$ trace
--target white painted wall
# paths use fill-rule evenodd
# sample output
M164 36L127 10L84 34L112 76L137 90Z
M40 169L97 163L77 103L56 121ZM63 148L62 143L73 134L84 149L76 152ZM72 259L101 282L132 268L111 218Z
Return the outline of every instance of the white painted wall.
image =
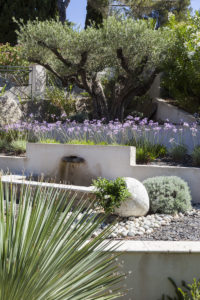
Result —
M10 157L0 156L0 168L5 172L9 171L14 174L20 174L24 172L27 175L39 175L43 174L49 178L55 179L56 183L62 181L66 183L70 183L76 185L88 186L92 183L92 179L99 177L104 177L108 179L114 179L117 177L132 177L142 181L147 178L157 176L178 176L187 181L191 189L192 197L194 203L200 203L200 168L192 168L151 165L135 165L135 147L111 146L95 146L77 145L43 144L27 144L27 157L23 158L17 157ZM70 165L63 164L61 160L65 156L70 156L75 155L84 159L85 163L78 165Z
M122 255L119 259L119 261L124 261L123 270L125 273L132 272L128 277L124 283L127 285L128 292L126 296L119 298L125 300L161 300L162 294L173 296L175 296L174 289L168 279L170 276L180 287L182 279L191 284L195 276L199 280L200 256L200 242L188 242L179 241L181 242L155 241L124 241L119 250Z
M193 123L197 120L192 115L177 107L169 103L165 100L163 99L157 98L153 100L157 105L157 109L155 119L159 121L164 121L167 119L171 122L175 124L180 124L180 120L183 120L183 122Z

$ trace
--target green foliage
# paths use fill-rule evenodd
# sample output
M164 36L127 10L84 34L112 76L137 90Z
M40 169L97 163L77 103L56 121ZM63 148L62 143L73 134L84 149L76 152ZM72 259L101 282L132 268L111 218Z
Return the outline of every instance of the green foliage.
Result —
M17 154L21 154L26 152L26 147L27 141L25 140L15 140L11 142L10 146L10 150L16 153Z
M136 162L139 163L148 163L158 158L161 158L165 156L167 152L167 150L165 146L158 144L152 144L148 142L145 143L139 142L138 141L138 145L135 145L136 147ZM131 146L132 144L134 147L134 142L133 143L129 142L127 145Z
M88 145L108 145L108 143L106 142L95 143L94 141L88 140L70 140L65 143L67 144L73 144Z
M0 43L4 43L8 42L13 45L17 43L17 36L16 32L15 32L18 28L17 24L13 21L13 16L18 20L23 18L24 22L38 18L40 20L44 20L50 18L55 18L57 14L57 4L55 0L46 0L40 1L36 0L30 1L17 0L13 1L12 0L0 1L0 29L1 27L0 36Z
M125 7L126 14L133 16L135 18L142 18L145 16L149 16L155 18L156 18L158 24L156 25L160 26L166 24L168 21L168 15L172 10L178 20L181 21L187 17L187 12L189 8L190 2L190 0L178 0L174 1L164 0L156 0L158 1L150 0L122 0L121 2L127 5L130 7L129 11Z
M149 196L150 202L150 211L153 213L161 213L172 214L178 212L184 212L191 209L191 197L190 190L187 183L179 177L173 176L160 176L147 179L143 182L147 190Z
M193 151L192 154L192 160L194 165L196 166L200 166L200 146L196 146Z
M0 44L0 65L3 66L23 66L28 64L28 62L24 60L23 56L22 55L22 47L18 45L13 47L8 43L4 44Z
M54 139L43 139L39 141L39 143L46 144L60 144L60 142Z
M162 300L200 300L200 280L197 281L194 277L193 282L192 284L186 284L186 282L184 281L182 281L182 286L183 288L178 287L174 281L170 278L168 278L174 287L176 295L176 297L164 296L163 295Z
M164 96L172 98L175 100L177 105L186 110L192 113L199 112L200 110L200 100L199 96L200 92L200 38L199 34L200 26L200 16L197 11L194 17L189 15L185 22L178 22L172 14L169 21L168 29L172 34L175 41L174 46L169 49L169 56L172 58L165 65L165 70L164 75L162 79L162 87L165 89Z
M175 145L171 147L169 151L171 158L172 156L173 161L177 162L181 162L185 159L184 158L188 151L186 146L181 144L177 145Z
M37 21L29 22L25 25L21 24L18 35L19 41L23 46L23 51L25 58L32 62L37 62L44 66L56 76L65 86L75 82L78 87L85 90L89 94L92 99L93 111L93 118L99 118L106 117L106 119L113 119L118 118L122 121L127 104L135 97L139 97L147 93L155 77L161 70L164 61L168 60L168 50L173 42L171 38L171 32L166 30L154 30L150 21L139 20L135 21L130 18L123 20L117 20L113 16L104 21L101 28L97 30L94 26L89 27L85 30L74 29L65 24L51 20L42 22ZM105 72L105 69L111 71ZM106 73L105 76L101 73Z
M93 180L93 185L97 188L96 195L97 200L99 205L103 208L106 213L113 213L115 210L115 208L119 208L122 202L126 200L130 195L129 191L128 190L124 179L119 177L117 179L113 180L108 180L104 178L98 178L97 180Z
M71 90L67 95L64 88L62 87L57 86L54 84L51 85L53 86L46 88L46 98L54 105L66 113L67 116L69 116L76 113L76 108L75 104L76 102L71 93Z
M1 98L4 94L6 89L6 85L4 85L1 90L0 92L0 96Z
M22 154L26 152L26 145L27 141L25 140L13 140L9 141L8 139L2 138L4 139L0 139L0 152L6 153L9 154L16 154L14 155Z
M91 238L92 234L104 222L104 217L98 217L95 213L92 217L90 213L91 207L83 210L85 204L84 201L75 204L76 198L69 196L68 192L42 186L31 188L30 185L20 185L20 192L15 185L3 184L0 181L0 227L1 237L0 260L0 296L1 300L32 300L39 299L43 300L50 299L58 300L71 299L85 299L98 300L115 299L119 297L122 293L115 288L115 284L119 282L123 275L119 275L118 268L115 263L116 255L104 250L110 242L103 243L110 233L113 227L108 228L95 238ZM79 214L82 213L82 217L78 219ZM112 293L108 290L113 287Z
M9 144L6 140L1 138L0 141L0 152L6 152L9 148Z
M95 25L97 28L102 25L103 21L103 19L107 17L109 8L108 6L109 4L109 0L97 0L95 1L91 0L87 0L87 6L86 10L87 10L86 16L85 27L86 28L92 24L96 24Z
M154 160L155 160L156 157L155 157L154 153L153 153L147 149L142 147L137 147L136 150L136 161L138 164L142 163L140 164L145 164L150 162Z

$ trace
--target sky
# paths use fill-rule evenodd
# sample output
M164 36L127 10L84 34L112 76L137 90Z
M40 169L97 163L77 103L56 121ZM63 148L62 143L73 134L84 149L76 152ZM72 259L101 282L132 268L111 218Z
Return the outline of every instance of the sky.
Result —
M76 25L81 25L81 27L84 27L86 12L86 6L87 0L71 0L69 6L67 10L67 16L68 20L72 22L78 24ZM199 10L200 8L200 0L191 0L191 5L194 10Z

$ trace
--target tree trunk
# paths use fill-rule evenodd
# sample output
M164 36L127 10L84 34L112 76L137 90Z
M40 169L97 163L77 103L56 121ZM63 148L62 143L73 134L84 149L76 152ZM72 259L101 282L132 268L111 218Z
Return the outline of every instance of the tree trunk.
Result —
M57 0L57 5L59 14L59 18L62 23L64 23L66 20L66 10L70 2L70 0Z
M106 118L107 122L109 119L109 117L107 105L107 100L104 93L103 88L100 82L95 77L92 82L92 94L94 110L96 109L97 117L98 119L105 118Z

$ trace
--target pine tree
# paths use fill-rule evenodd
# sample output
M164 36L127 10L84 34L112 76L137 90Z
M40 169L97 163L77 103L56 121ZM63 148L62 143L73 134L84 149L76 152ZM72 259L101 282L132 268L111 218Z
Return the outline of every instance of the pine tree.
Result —
M8 42L13 45L17 43L17 38L16 31L18 27L17 24L13 21L13 17L18 20L23 19L25 23L28 19L32 20L39 17L39 20L51 19L56 17L58 13L57 0L33 0L29 1L25 0L0 0L0 43L4 43Z
M96 27L102 26L100 25L102 24L104 17L105 19L108 15L109 7L109 0L88 0L87 3L87 11L85 25L85 29L93 23L95 23Z

